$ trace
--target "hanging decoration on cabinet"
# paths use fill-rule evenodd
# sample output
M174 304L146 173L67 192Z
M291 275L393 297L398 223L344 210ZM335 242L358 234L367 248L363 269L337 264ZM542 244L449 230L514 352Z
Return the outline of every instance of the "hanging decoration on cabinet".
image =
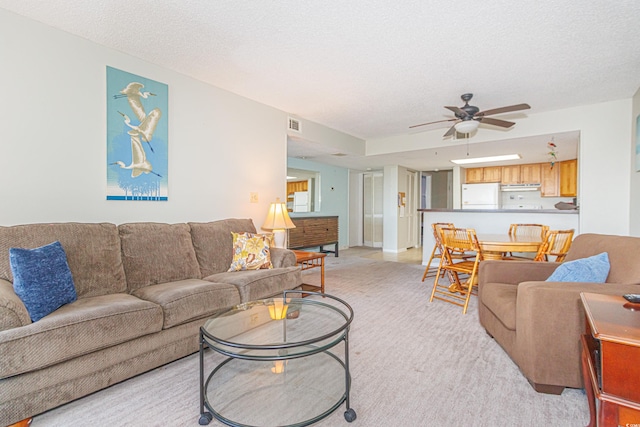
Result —
M551 140L547 143L549 160L550 164L550 168L553 169L554 166L557 161L557 153L558 155L557 147L554 141L554 140L553 136Z
M168 201L168 85L107 66L106 74L107 80L107 200L143 200Z

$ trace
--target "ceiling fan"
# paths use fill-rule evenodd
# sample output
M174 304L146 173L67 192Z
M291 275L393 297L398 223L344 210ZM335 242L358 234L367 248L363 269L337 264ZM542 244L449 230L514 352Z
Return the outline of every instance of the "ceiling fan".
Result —
M467 93L460 96L465 103L463 107L447 106L444 107L455 113L455 118L431 122L410 126L412 128L440 122L456 121L456 123L445 133L443 137L447 137L451 136L456 132L466 134L470 133L476 130L480 123L484 123L505 128L511 128L515 123L513 122L492 118L487 116L529 109L532 107L525 103L482 111L479 108L468 103L473 97L473 93Z

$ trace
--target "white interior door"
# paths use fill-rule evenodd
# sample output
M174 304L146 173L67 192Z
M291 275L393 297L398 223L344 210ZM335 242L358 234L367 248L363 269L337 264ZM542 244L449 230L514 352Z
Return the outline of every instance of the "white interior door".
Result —
M382 247L383 239L383 173L368 173L363 175L363 234L364 246L375 247Z
M418 217L417 213L418 189L418 172L407 171L405 176L406 184L406 200L404 212L407 227L406 228L407 235L406 236L407 247L414 247L418 246Z

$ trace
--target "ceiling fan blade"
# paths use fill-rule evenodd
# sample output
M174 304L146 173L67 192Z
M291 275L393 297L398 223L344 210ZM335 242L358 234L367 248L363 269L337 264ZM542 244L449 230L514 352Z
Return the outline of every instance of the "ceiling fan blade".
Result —
M480 118L481 123L486 124L488 124L501 127L508 128L512 127L516 123L503 120L492 118L487 117L484 117Z
M528 104L525 103L509 106L488 110L477 113L476 116L481 116L479 117L498 114L509 112L525 110L532 108Z
M461 118L467 117L468 115L466 111L461 109L461 108L453 106L445 106L444 108L448 109L453 112L458 116Z
M453 119L449 119L437 121L424 123L410 126L409 128L413 128L427 125L432 124L444 122L454 121L458 119L454 118L451 118Z
M452 136L455 132L455 125L451 127L443 136L444 137Z

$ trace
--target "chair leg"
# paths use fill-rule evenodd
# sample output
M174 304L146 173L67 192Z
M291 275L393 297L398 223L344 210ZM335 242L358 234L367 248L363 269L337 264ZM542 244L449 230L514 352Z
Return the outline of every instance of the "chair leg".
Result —
M424 273L422 277L422 282L424 282L427 275L429 271L431 263L433 260L435 255L436 249L437 251L437 246L434 246L430 257L425 269Z
M441 261L438 267L432 290L429 302L433 302L434 297L438 284L441 274L442 258Z
M472 273L468 280L467 294L466 297L463 309L463 314L466 314L473 289L475 277L476 277L476 272Z

